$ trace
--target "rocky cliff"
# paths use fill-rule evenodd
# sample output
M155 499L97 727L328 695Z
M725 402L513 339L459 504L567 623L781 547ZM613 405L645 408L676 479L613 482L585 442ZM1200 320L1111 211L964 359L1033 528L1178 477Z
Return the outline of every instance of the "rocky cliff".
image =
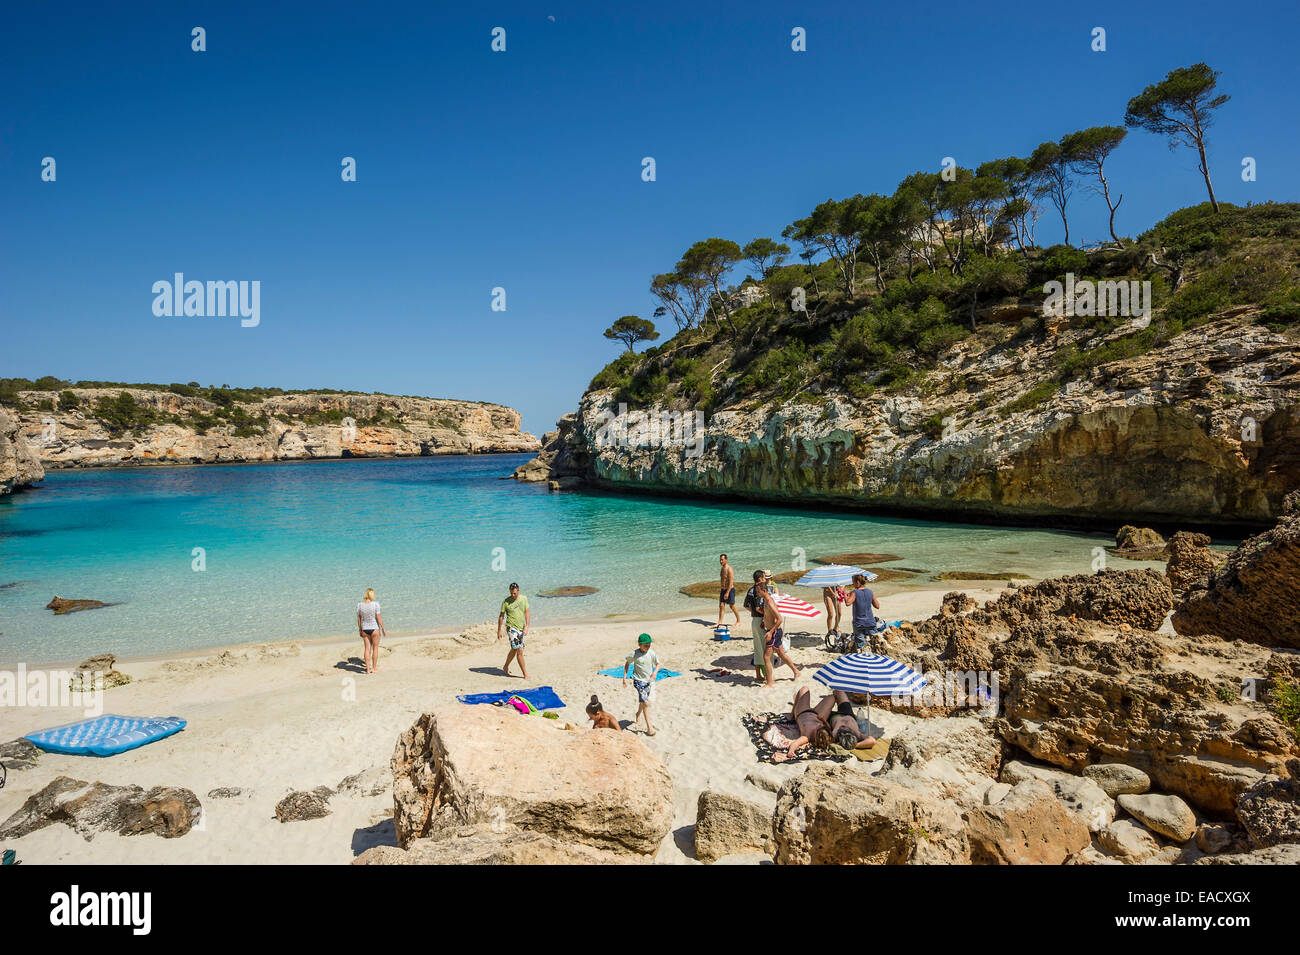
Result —
M456 400L336 393L291 393L220 404L204 398L145 388L71 388L59 393L20 391L19 430L46 468L164 464L236 463L347 457L373 457L525 452L537 450L540 442L522 429L519 412L501 405Z
M18 422L0 407L0 496L41 481L45 476L40 461L32 452L24 438Z
M1300 351L1293 340L1253 322L1251 310L1235 309L1144 354L1098 364L1028 408L1022 396L1051 381L1064 348L1101 348L1142 328L1149 319L1137 318L1103 336L1065 325L1040 340L1014 340L992 345L974 338L958 343L906 390L855 397L837 387L783 401L744 400L723 405L705 418L702 436L676 424L649 428L634 413L621 420L613 389L592 389L544 440L541 455L516 471L518 479L617 488L840 504L960 517L1225 522L1265 522L1277 516L1285 493L1300 484ZM654 404L645 411L660 425L665 408Z

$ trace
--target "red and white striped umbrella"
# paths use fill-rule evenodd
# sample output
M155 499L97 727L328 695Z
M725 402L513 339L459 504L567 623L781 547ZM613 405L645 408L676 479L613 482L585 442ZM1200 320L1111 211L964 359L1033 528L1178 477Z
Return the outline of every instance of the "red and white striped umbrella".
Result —
M821 610L806 602L796 597L785 595L777 595L776 600L776 606L781 614L809 618L814 618L821 615Z

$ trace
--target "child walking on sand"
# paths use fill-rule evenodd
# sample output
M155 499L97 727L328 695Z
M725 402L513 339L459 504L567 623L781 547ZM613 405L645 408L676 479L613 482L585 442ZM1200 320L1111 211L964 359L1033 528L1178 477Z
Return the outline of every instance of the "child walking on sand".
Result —
M638 636L638 647L626 657L622 684L626 687L629 669L632 671L632 681L638 695L638 706L634 725L644 716L647 736L655 736L655 731L650 724L649 707L660 664L656 654L651 648L652 640L648 634L643 633Z

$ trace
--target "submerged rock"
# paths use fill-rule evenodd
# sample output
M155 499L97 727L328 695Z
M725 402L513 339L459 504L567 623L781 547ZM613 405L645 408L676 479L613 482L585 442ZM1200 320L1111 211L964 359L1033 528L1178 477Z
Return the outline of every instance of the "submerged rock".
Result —
M46 605L46 609L51 609L56 615L60 615L75 612L106 607L112 605L97 600L85 599L66 599L56 596Z
M545 591L539 592L538 596L547 597L587 596L599 592L599 588L582 585L577 586L564 586Z
M0 826L0 838L16 838L59 822L65 823L89 841L100 831L117 831L124 835L152 833L168 839L187 834L202 811L198 798L189 790L176 787L156 787L146 790L139 786L114 786L98 782L89 783L61 775L31 797Z

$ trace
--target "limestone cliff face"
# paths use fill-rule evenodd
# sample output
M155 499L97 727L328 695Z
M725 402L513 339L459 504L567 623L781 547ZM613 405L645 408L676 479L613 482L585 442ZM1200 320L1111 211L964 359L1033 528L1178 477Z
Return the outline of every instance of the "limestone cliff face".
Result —
M544 438L542 454L515 472L519 479L600 486L899 509L952 517L1097 519L1104 520L1263 522L1276 518L1285 494L1300 484L1300 348L1285 338L1235 315L1185 333L1146 355L1097 366L1035 407L1015 412L1008 406L1053 373L1056 350L1073 340L1069 328L1045 345L968 354L960 344L917 386L903 393L855 399L833 391L778 404L746 404L718 409L706 419L701 454L686 440L638 439L634 422L625 440L608 422L618 411L608 390L586 393L578 410Z
M46 468L164 464L240 463L324 458L527 452L540 448L536 437L522 430L519 412L505 406L456 400L322 393L280 395L238 405L251 417L267 416L264 432L238 437L232 424L222 423L205 428L188 422L189 416L212 416L217 407L207 400L147 389L73 389L81 410L32 410L49 392L23 392L19 429ZM126 390L142 409L180 421L157 422L121 433L112 432L89 411L101 397L115 398Z
M24 439L17 421L4 410L0 408L0 496L44 480L44 471L39 460L33 453Z

